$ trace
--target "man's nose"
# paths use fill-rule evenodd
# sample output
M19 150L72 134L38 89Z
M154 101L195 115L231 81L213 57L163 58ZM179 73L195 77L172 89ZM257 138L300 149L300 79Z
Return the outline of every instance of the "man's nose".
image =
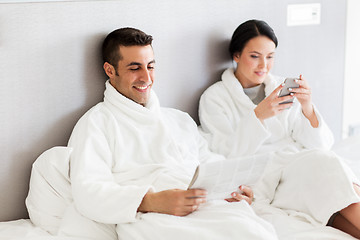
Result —
M151 82L151 74L149 70L147 69L145 69L142 71L141 80L147 83Z

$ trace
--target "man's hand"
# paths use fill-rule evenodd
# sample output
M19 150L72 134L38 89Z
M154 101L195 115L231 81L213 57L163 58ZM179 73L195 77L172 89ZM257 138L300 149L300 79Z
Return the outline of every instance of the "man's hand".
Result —
M199 206L201 204L206 202L206 191L199 189L184 190L174 189L157 192L148 192L144 197L138 209L139 212L152 212L163 213L178 216L185 216L195 211Z
M237 202L242 200L246 200L250 206L253 200L254 200L254 196L253 192L251 188L247 186L243 186L243 185L239 187L240 191L240 193L236 192L234 192L231 194L232 198L225 199L226 201L231 202Z

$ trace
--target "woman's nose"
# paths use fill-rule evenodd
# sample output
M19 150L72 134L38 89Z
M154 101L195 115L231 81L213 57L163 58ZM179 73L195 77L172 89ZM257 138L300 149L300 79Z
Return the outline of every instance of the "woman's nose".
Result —
M267 64L267 60L265 59L261 59L259 63L259 68L266 68Z

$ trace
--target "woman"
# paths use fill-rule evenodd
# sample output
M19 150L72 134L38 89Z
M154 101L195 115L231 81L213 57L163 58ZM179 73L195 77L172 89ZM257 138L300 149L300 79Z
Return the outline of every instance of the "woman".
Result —
M277 45L277 39L273 31L264 21L251 20L240 25L234 32L229 48L232 59L236 62L236 69L229 68L222 75L222 81L216 83L204 92L201 98L199 112L201 124L201 129L208 141L211 149L228 157L252 154L262 152L285 149L295 151L306 148L311 149L316 148L329 149L333 143L333 137L332 133L312 103L310 87L305 79L301 75L298 81L301 87L292 89L293 96L278 97L284 78L277 77L270 74L274 61L275 49ZM294 97L298 99L292 104L278 104Z
M298 172L300 177L302 169L304 173L312 175L316 178L324 161L334 167L335 173L322 171L321 176L329 181L325 183L311 184L311 189L317 197L308 202L309 206L302 208L298 206L307 201L304 196L297 196L295 200L288 199L293 205L286 205L282 196L290 195L283 189L296 189L290 184L296 184L299 189L303 185L308 184L304 178L294 178L281 184L279 179L272 188L273 195L268 194L271 202L279 207L297 210L310 209L316 200L323 201L330 197L336 205L329 201L331 212L322 211L320 214L314 211L307 212L317 220L326 224L329 219L329 224L360 238L360 203L359 192L358 181L351 171L341 164L338 158L329 153L318 151L301 151L313 149L330 149L333 143L333 135L313 103L311 97L311 90L306 80L300 75L297 81L299 88L288 89L293 93L288 96L280 97L279 93L283 86L284 78L277 77L270 74L274 61L275 52L278 42L273 30L265 22L257 20L249 20L238 27L233 34L229 48L230 54L236 65L235 69L229 68L222 75L222 80L209 87L200 98L199 115L201 125L200 130L208 141L211 150L229 157L236 157L274 151L299 154L285 155L294 159L279 167L272 166L273 171L282 176L290 176L285 173L293 171ZM331 192L339 188L348 190L344 193L334 197ZM328 190L328 195L319 193L319 188ZM266 171L264 175L263 182L272 178L266 176L270 171ZM282 102L295 98L294 103L284 103ZM340 183L337 178L345 180ZM313 179L304 175L306 179Z

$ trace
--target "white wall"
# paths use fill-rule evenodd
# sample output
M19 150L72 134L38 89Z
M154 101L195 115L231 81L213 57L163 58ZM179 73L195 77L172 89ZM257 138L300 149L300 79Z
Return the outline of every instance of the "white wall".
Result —
M344 94L343 111L343 137L346 137L352 134L356 135L360 134L360 87L360 75L359 73L360 67L360 0L347 0L346 46L345 69Z

